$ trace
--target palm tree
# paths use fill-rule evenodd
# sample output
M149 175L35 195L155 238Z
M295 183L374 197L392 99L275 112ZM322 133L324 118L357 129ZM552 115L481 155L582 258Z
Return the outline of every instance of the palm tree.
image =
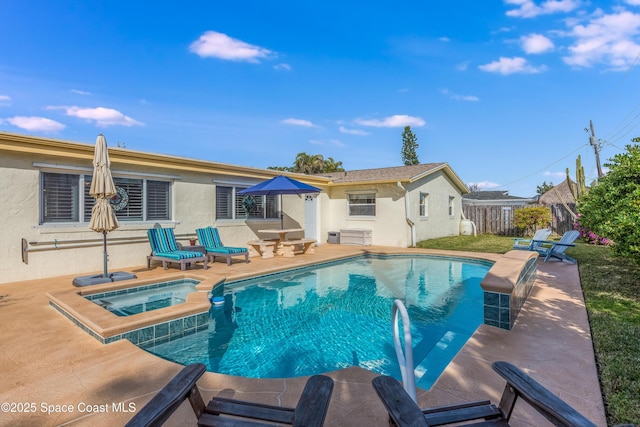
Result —
M342 161L340 161L336 162L332 157L328 157L330 158L324 160L324 163L323 172L327 173L334 172L342 172L345 170L342 166Z
M299 152L296 157L291 171L295 172L309 174L313 174L323 172L324 166L325 161L323 156L318 154L314 155L310 155L304 152Z

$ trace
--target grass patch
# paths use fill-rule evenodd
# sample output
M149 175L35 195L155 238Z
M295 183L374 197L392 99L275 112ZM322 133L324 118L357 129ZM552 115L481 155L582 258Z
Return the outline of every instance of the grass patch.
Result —
M567 255L577 259L582 286L591 329L608 424L638 423L640 419L640 267L631 260L614 256L608 248L578 243L575 248L567 249ZM455 236L419 242L418 247L433 249L444 249L496 253L505 253L511 249L514 239L510 237L490 235L475 236Z

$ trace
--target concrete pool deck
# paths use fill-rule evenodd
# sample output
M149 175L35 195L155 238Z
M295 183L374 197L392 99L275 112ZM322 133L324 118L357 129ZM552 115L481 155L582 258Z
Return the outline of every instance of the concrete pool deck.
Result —
M181 366L149 354L125 340L103 345L49 305L47 293L74 289L71 283L74 276L61 277L0 285L0 320L2 324L0 356L0 402L9 402L9 412L4 404L0 416L0 425L23 426L39 425L104 426L122 425L180 370ZM490 399L497 403L504 387L504 380L491 370L491 361L507 360L524 370L599 426L607 426L593 352L590 332L576 265L552 261L545 263L539 261L536 283L512 331L482 325L456 356L430 391L418 390L418 400L422 407L479 399ZM387 416L370 383L377 374L357 367L328 373L336 382L325 426L387 426ZM223 263L213 263L207 271L198 266L186 273L201 275L216 281L226 278L232 279L359 254L365 251L385 253L435 253L495 260L497 255L460 252L334 245L323 245L316 248L316 254L272 259L251 258L250 264L234 262L230 268ZM255 380L206 372L198 384L205 400L216 395L294 407L307 378ZM520 402L515 409L511 425L532 426L546 425L546 421ZM180 269L144 268L126 269L142 280L174 276ZM195 425L195 418L189 404L184 403L166 425Z

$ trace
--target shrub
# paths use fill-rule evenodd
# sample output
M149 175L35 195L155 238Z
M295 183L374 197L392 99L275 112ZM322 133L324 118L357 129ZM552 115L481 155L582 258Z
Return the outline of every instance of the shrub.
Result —
M549 208L540 206L541 207L529 207L516 210L514 214L514 225L519 228L524 230L526 235L533 235L537 229L549 226L551 222L551 213Z
M640 263L640 145L627 145L625 153L617 154L606 165L609 169L608 174L598 180L597 185L591 187L590 191L578 200L578 209L581 215L580 222L582 226L598 235L606 236L614 242L612 246L614 253L629 257Z
M598 235L588 228L584 226L580 223L580 219L581 215L578 215L578 217L574 223L574 229L580 232L581 237L588 243L598 245L608 245L612 242L608 238L604 237Z

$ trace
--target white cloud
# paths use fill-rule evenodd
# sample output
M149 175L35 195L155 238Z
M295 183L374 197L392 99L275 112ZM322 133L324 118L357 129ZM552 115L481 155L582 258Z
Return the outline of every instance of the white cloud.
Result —
M500 57L499 61L494 61L488 64L480 65L479 68L484 71L497 73L505 75L517 73L528 73L530 74L543 72L547 68L543 66L536 68L529 64L525 58L519 57L508 58Z
M467 186L476 186L481 190L486 190L495 188L500 187L500 184L495 183L490 181L482 181L478 182L471 182L467 183Z
M355 129L350 129L343 127L345 126L339 126L339 131L346 134L354 135L358 135L362 136L369 135L370 133L363 130Z
M92 94L89 92L75 89L71 89L71 92L77 94L85 96L89 96Z
M558 180L562 180L566 178L566 171L564 172L557 171L559 172L544 171L543 176L552 178L553 179Z
M529 34L529 35L521 37L521 41L523 50L528 54L537 54L546 52L553 49L554 45L552 41L544 35L538 34Z
M613 70L622 71L633 65L640 49L640 45L636 42L640 29L640 14L633 13L625 10L621 10L613 14L595 16L585 25L575 25L569 34L577 39L568 49L570 55L563 57L564 62L575 67L589 67L597 63L603 63L609 65Z
M413 126L420 127L425 125L426 123L422 118L405 115L395 115L381 119L355 119L354 121L355 123L363 126L380 127L398 127Z
M0 106L6 106L11 105L11 101L12 101L11 97L7 95L0 95Z
M449 37L443 36L444 37L439 37L439 39L438 40L442 42L450 42L450 41Z
M545 15L557 13L567 13L572 11L579 7L582 2L579 0L546 0L537 5L535 1L531 0L504 0L506 5L512 5L518 8L506 11L506 16L525 18L532 18L541 15Z
M5 121L15 126L28 131L45 132L57 132L67 127L63 124L47 118L39 117L14 116L10 118L5 119Z
M626 0L626 3L633 6L640 6L640 0Z
M468 62L464 62L462 63L461 63L456 66L456 70L461 71L466 71L468 68L469 63Z
M280 71L291 71L291 67L289 64L285 63L281 63L273 66L274 69Z
M476 102L480 100L477 96L469 95L461 95L450 92L447 88L439 90L443 93L443 94L447 96L451 99L455 100L471 102Z
M198 40L194 41L189 48L190 51L202 57L211 57L228 60L235 61L259 62L259 60L272 56L273 52L265 48L247 43L218 32L212 31L207 31L200 36Z
M290 118L288 118L283 120L282 119L282 123L296 126L309 127L319 127L310 121L302 119Z
M144 124L129 117L114 109L101 107L93 108L83 108L75 106L52 106L46 108L51 110L56 109L60 109L64 110L66 115L80 118L91 122L95 122L97 126L104 127L115 125L119 125L128 127L135 126L143 126Z

